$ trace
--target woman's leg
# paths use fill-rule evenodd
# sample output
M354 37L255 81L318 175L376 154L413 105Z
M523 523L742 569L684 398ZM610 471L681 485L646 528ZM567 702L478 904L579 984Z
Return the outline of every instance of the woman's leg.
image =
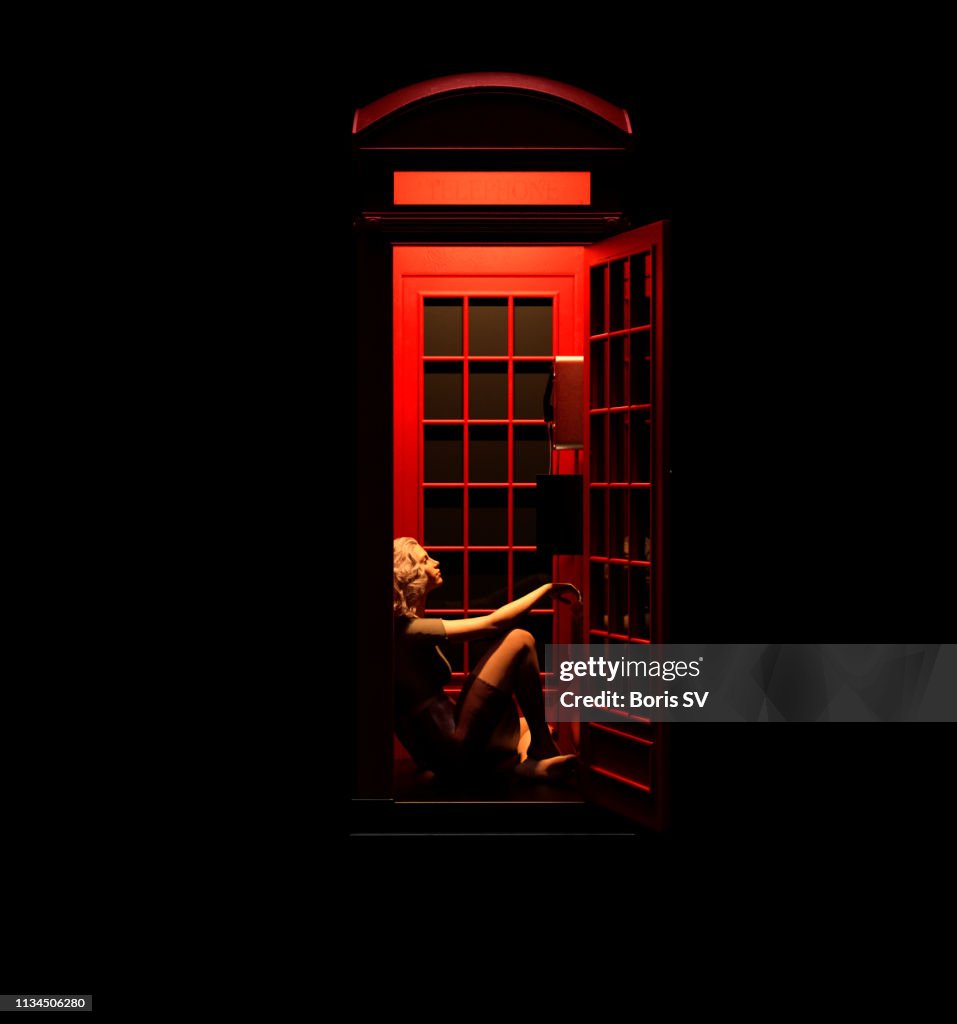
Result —
M504 693L515 694L528 724L531 735L528 756L530 760L540 760L557 756L560 752L551 735L546 722L541 677L534 638L527 630L513 629L488 651L475 670L477 679ZM463 713L463 718L469 710L470 690Z

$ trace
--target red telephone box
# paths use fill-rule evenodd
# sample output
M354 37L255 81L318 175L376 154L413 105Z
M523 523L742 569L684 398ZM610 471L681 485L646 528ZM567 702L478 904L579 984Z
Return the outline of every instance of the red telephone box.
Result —
M391 735L391 615L385 578L391 536L414 535L442 562L448 584L435 594L428 614L448 618L485 613L550 578L579 584L585 601L583 622L547 606L531 612L530 627L540 645L555 642L646 644L667 639L667 476L666 223L631 227L621 201L635 143L626 111L562 83L516 75L481 74L434 80L400 90L356 111L354 133L358 188L359 359L374 379L360 408L359 499L364 579L383 579L381 599L362 611L368 643L359 663L357 797L444 804L455 798L409 784L409 761ZM580 787L559 797L573 817L576 804L594 803L654 828L664 827L668 809L667 735L663 725L585 723L562 731L561 744L581 755ZM583 474L582 555L543 556L536 548L536 476L550 472ZM542 401L556 359L584 359L581 447L552 451ZM477 644L450 647L455 691L480 655Z

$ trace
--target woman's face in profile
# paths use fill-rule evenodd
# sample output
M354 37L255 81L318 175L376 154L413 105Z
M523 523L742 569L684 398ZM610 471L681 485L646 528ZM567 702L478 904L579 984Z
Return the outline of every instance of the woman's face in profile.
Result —
M415 561L423 566L427 577L426 592L430 592L443 584L443 580L439 567L440 563L435 559L430 557L426 551L418 544L411 552L411 556Z

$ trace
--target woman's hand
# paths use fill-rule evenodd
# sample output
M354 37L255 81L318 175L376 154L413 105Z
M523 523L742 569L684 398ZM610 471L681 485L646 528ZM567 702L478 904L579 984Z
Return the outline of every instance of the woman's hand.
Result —
M569 583L556 582L551 584L551 591L553 598L569 604L577 603L582 604L582 596L577 587Z

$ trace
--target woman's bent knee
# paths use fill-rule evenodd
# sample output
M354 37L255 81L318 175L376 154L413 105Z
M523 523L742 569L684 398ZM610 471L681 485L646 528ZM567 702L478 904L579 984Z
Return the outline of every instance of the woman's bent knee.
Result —
M528 630L516 628L510 631L507 636L507 640L516 647L525 650L533 650L535 647L535 640L532 634Z

